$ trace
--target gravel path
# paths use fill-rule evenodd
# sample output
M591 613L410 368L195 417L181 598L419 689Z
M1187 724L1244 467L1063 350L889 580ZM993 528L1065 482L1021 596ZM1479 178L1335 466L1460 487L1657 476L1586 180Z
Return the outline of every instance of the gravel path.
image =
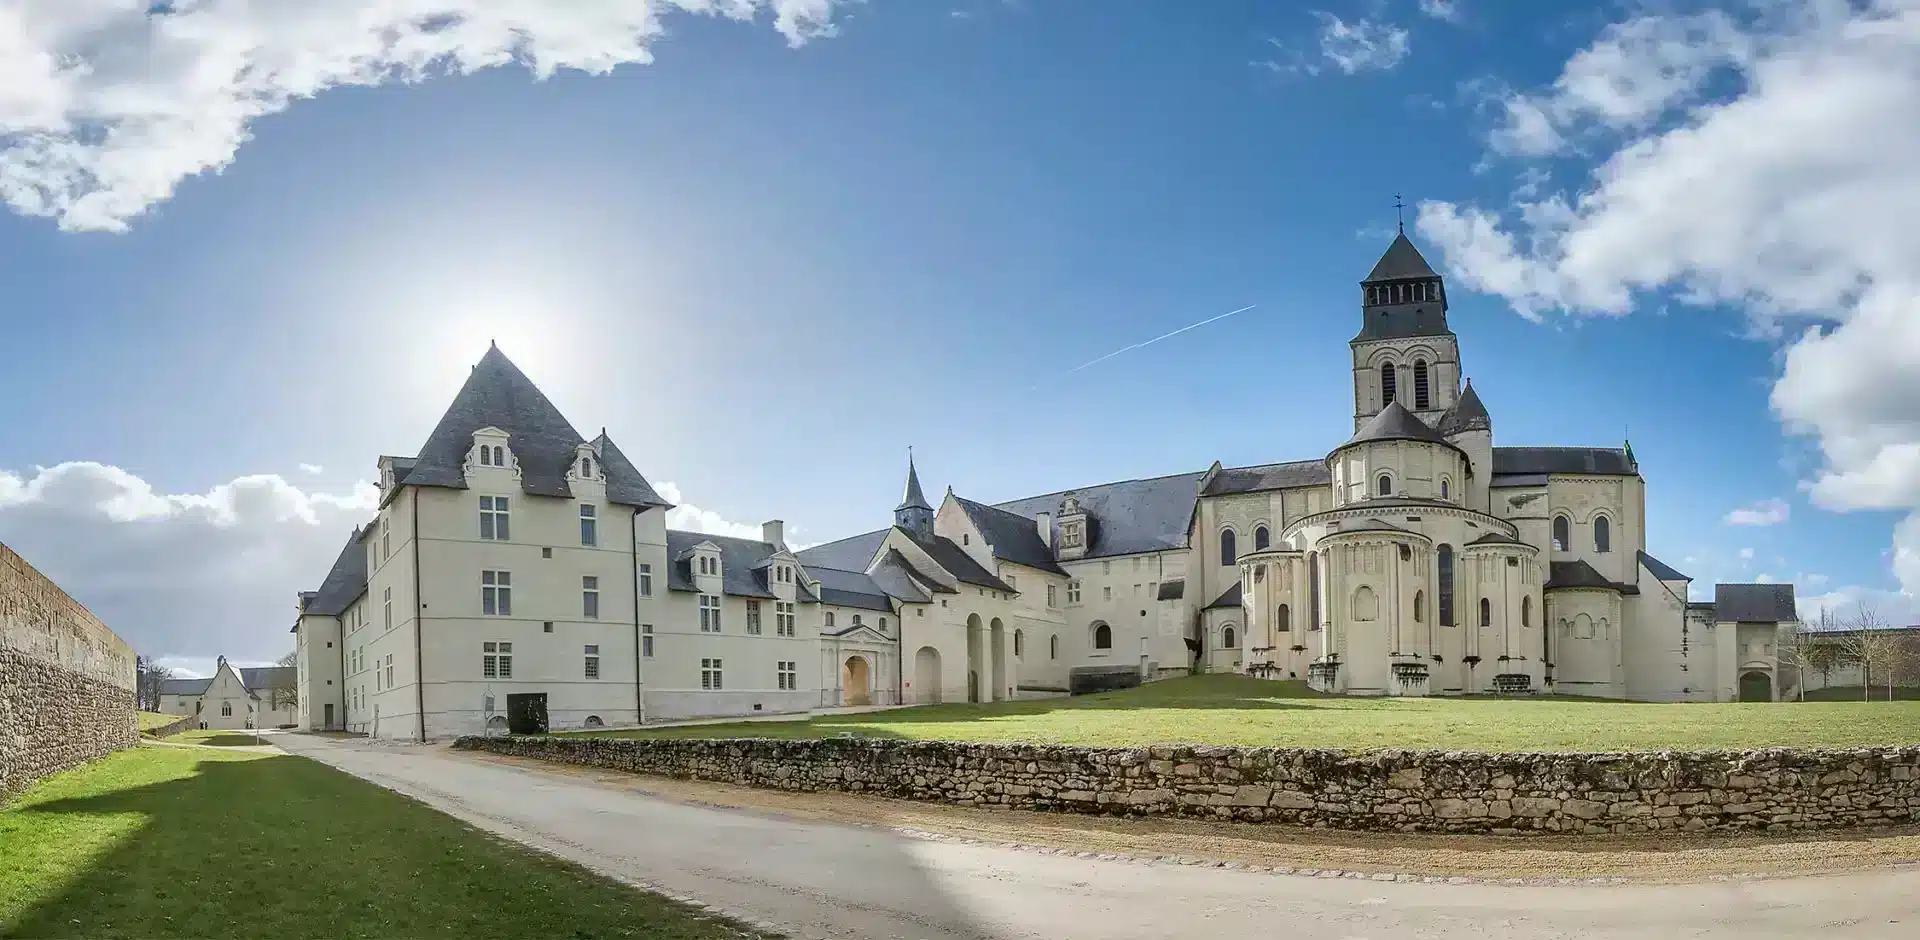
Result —
M705 903L723 912L798 937L1063 939L1281 935L1312 940L1446 938L1741 938L1839 937L1910 938L1920 934L1920 871L1911 868L1816 878L1675 885L1570 884L1547 886L1427 882L1412 874L1267 870L1128 858L1117 854L1012 847L980 841L743 809L688 804L576 774L468 758L439 748L344 742L287 734L275 743L417 798L483 828L577 861L617 878Z

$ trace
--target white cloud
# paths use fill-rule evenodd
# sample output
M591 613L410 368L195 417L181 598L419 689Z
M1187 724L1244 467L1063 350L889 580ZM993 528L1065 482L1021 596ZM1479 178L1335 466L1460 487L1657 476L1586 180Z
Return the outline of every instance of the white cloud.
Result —
M1750 547L1742 547L1738 553L1738 557L1744 561L1750 561L1754 556L1754 550Z
M288 650L297 592L318 587L355 524L364 523L377 503L377 490L363 481L344 493L311 493L273 475L244 476L201 493L168 494L119 467L76 461L21 474L0 471L0 538L92 611L144 655L206 661L223 654L237 661L270 661Z
M1778 336L1786 348L1770 401L1785 429L1817 442L1823 463L1803 485L1816 505L1829 509L1900 509L1910 514L1894 531L1893 569L1908 593L1920 589L1920 425L1920 226L1920 122L1906 118L1920 112L1920 0L1753 5L1739 14L1647 15L1608 28L1569 61L1550 87L1506 96L1503 120L1488 142L1492 151L1553 168L1563 157L1593 154L1597 163L1570 191L1545 191L1496 209L1431 201L1420 207L1418 224L1465 286L1502 296L1521 314L1625 315L1649 298L1740 309L1755 337Z
M1458 0L1419 0L1418 6L1421 13L1427 16L1447 22L1459 22L1462 17Z
M1409 35L1407 30L1391 24L1366 18L1358 19L1350 23L1330 13L1316 12L1321 21L1318 39L1322 56L1348 75L1364 71L1390 70L1406 57L1409 50Z
M1772 526L1786 522L1790 514L1790 505L1783 500L1775 498L1761 501L1750 506L1735 509L1726 515L1724 520L1728 525L1747 526Z
M298 468L304 473L311 475L319 475L324 473L324 469L322 466L308 463L299 463Z
M601 74L626 64L646 64L668 13L695 13L746 21L770 14L775 28L793 46L833 33L836 0L329 0L176 0L168 4L118 0L14 0L0 7L0 197L22 214L55 218L63 229L117 231L169 195L184 178L228 166L255 120L335 87L404 82L519 63L541 79L565 69Z
M675 507L667 513L666 522L669 528L725 536L757 540L762 536L761 525L731 522L716 512L683 502L680 488L674 482L660 482L655 485L655 489L661 496Z

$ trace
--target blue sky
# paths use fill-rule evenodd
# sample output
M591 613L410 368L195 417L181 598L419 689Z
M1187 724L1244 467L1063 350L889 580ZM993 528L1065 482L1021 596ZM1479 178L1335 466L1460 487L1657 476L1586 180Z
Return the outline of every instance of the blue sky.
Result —
M651 480L674 483L693 523L720 528L782 516L798 540L823 541L885 524L912 444L929 487L994 501L1116 479L1322 455L1351 431L1347 341L1357 329L1357 283L1392 237L1395 192L1406 195L1409 231L1448 276L1463 358L1505 444L1632 444L1648 481L1650 550L1702 582L1770 578L1906 616L1896 525L1920 500L1901 461L1920 433L1920 406L1878 405L1853 384L1876 368L1906 375L1920 358L1920 337L1865 331L1912 311L1913 290L1823 293L1748 263L1881 284L1920 253L1912 235L1879 257L1836 258L1832 245L1792 227L1825 222L1819 171L1884 159L1883 198L1920 200L1920 176L1902 155L1810 154L1793 186L1762 200L1724 180L1666 190L1661 166L1633 165L1633 147L1675 149L1741 106L1767 106L1766 69L1809 60L1842 71L1889 52L1846 48L1823 21L1674 4L1593 9L1488 0L1209 4L768 0L751 23L664 9L642 65L632 38L605 41L609 74L528 69L604 39L606 20L529 21L520 63L399 82L382 66L282 79L290 96L249 119L152 141L147 116L0 100L0 245L9 328L0 393L15 404L0 440L0 533L140 648L192 668L218 654L258 662L286 651L294 592L314 586L363 508L378 453L412 454L489 340L496 340L589 436L604 424ZM227 100L128 51L85 91L141 86L191 117ZM109 59L127 24L46 6L22 42ZM269 20L262 61L345 42L320 29ZM1251 303L1249 311L1069 374L1104 353ZM85 171L32 158L28 138L72 145ZM232 5L204 0L165 14L222 24ZM1731 525L1728 514L1779 500L1777 524ZM1760 187L1779 174L1694 156ZM106 145L79 129L88 122L125 132ZM1912 16L1906 0L1888 0L1876 14Z

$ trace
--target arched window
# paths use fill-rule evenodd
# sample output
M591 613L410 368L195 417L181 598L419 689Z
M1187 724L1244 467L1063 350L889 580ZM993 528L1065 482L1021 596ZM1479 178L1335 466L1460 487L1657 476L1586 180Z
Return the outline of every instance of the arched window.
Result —
M1392 494L1393 486L1391 475L1383 473L1378 476L1376 486L1376 495L1381 496L1389 496Z
M1610 521L1605 515L1595 516L1593 523L1593 535L1595 551L1599 553L1610 553Z
M1222 638L1222 648L1227 649L1232 649L1236 648L1236 632L1234 626L1230 624L1223 627Z
M1102 650L1112 649L1112 634L1110 626L1102 622L1095 625L1093 637L1093 644L1095 649Z
M1049 639L1049 659L1058 659L1058 635L1051 635Z
M1382 408L1395 402L1396 392L1397 367L1392 363L1383 363L1381 367Z
M1237 555L1236 550L1235 533L1230 529L1223 529L1220 534L1220 565L1225 566L1230 566L1236 563Z
M493 466L505 467L504 454L504 446L493 446Z
M1317 630L1322 622L1321 609L1321 585L1319 560L1317 552L1310 552L1308 556L1309 568L1309 587L1310 617L1309 630Z
M1553 551L1570 551L1570 518L1563 515L1556 515L1553 520L1552 527Z
M1290 610L1289 606L1285 604L1281 604L1277 609L1275 624L1275 632L1290 632L1291 628L1290 621Z
M1368 586L1362 585L1354 593L1352 604L1352 618L1356 621L1371 621L1378 618L1378 598L1374 591Z
M1427 361L1423 360L1416 360L1414 364L1415 402L1417 409L1426 409L1430 407L1429 371Z
M1017 657L1023 657L1024 653L1024 637L1023 630L1016 629L1014 636L1014 655Z
M1454 561L1453 550L1449 544L1441 544L1437 550L1438 564L1438 584L1437 588L1438 622L1441 626L1454 626Z
M1491 627L1491 607L1490 600L1483 597L1480 601L1480 627Z
M1523 628L1531 627L1531 597L1523 597L1521 616L1521 624Z
M1440 498L1443 500L1450 500L1450 478L1442 477L1440 484Z
M1424 591L1416 591L1413 603L1413 618L1416 623L1424 622L1425 618L1424 611Z
M593 474L593 463L592 458L582 456L580 468L582 478L591 478Z
M1257 526L1254 532L1254 546L1256 551L1264 551L1270 546L1270 535L1269 530L1265 525Z

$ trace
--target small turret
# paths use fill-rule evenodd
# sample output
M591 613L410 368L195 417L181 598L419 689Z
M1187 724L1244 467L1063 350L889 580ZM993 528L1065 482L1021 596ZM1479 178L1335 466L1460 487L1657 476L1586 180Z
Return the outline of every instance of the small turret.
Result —
M922 541L930 541L933 536L934 511L925 498L910 451L909 458L909 473L902 502L894 509L895 525Z

